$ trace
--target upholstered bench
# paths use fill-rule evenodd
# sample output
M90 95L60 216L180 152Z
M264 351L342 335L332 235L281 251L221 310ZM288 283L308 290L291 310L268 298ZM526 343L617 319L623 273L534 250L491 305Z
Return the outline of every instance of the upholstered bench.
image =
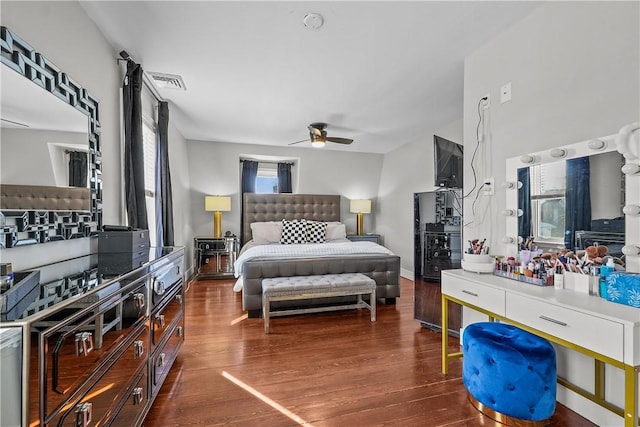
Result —
M270 317L297 314L359 308L368 308L371 313L371 322L376 321L376 282L364 274L358 273L344 273L340 274L331 274L304 276L278 277L263 279L262 287L263 316L265 333L269 334L269 325ZM357 295L357 302L353 304L347 304L271 311L271 302L316 298L324 298L340 296L350 296ZM366 294L370 295L369 303L365 302L361 297Z
M545 339L508 324L493 322L478 322L466 327L463 334L463 382L468 392L471 403L481 412L493 419L508 425L543 426L554 413L556 402L556 359L554 347Z

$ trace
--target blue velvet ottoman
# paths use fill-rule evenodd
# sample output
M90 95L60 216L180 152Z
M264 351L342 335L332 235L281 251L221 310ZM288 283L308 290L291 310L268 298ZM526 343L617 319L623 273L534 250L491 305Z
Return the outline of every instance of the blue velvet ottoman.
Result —
M554 413L556 402L556 357L554 348L547 340L511 325L497 322L478 322L465 327L463 338L463 382L470 396L470 400L478 410L496 421L511 425L521 425L542 426Z

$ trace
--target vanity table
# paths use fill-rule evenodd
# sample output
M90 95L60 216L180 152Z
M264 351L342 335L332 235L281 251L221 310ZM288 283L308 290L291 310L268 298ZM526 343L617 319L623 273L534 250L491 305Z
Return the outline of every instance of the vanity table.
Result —
M607 409L624 417L626 427L638 426L638 373L640 369L640 311L636 308L610 302L598 297L579 293L572 290L535 286L488 274L480 274L458 270L447 270L442 272L442 326L444 331L448 326L448 303L452 302L487 315L491 321L497 320L509 323L592 358L595 366L595 381L593 393L578 387L562 378L557 378L560 384ZM621 369L624 373L624 409L619 408L605 399L605 364ZM448 334L442 334L442 373L447 373L450 359L463 356L461 352L449 353Z
M96 253L34 268L40 273L39 295L16 320L0 322L0 350L2 374L0 408L0 425L23 426L55 425L81 427L92 425L117 425L138 426L142 424L184 341L184 247L179 247L149 248L147 261L136 267L115 273L108 265L113 258Z

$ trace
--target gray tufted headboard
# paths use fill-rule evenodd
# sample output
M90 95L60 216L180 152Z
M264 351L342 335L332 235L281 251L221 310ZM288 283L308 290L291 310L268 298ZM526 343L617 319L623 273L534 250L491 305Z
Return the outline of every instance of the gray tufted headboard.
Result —
M252 239L250 224L254 222L277 221L284 219L307 219L326 222L333 221L340 221L341 211L341 195L282 194L266 194L244 193L242 220L242 245Z
M0 184L0 209L13 210L33 210L90 211L91 207L91 192L89 188L71 187L38 186L34 185L22 185Z

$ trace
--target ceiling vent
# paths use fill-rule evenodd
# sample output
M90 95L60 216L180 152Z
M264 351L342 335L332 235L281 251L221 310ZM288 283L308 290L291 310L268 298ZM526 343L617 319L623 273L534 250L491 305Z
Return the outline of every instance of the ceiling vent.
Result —
M146 72L157 88L163 89L165 88L169 89L186 90L185 84L181 76L177 75L167 74L155 72Z

